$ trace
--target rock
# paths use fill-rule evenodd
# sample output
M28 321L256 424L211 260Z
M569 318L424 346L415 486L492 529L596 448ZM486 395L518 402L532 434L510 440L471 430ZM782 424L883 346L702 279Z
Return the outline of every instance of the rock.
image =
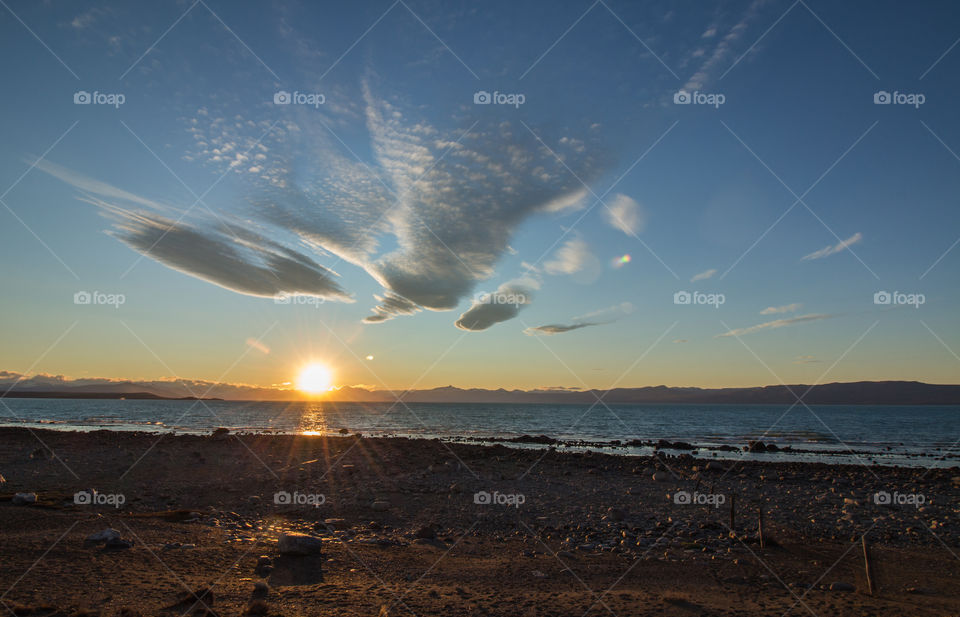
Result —
M290 555L303 556L322 553L322 540L314 537L303 534L291 533L293 534L284 534L279 537L278 548L281 555Z
M390 506L389 502L378 500L379 501L374 501L371 507L373 511L378 512L385 512L389 510Z
M214 430L211 436L214 440L221 441L226 439L230 435L230 430L226 428L221 427Z
M616 522L624 521L625 515L624 511L618 508L610 507L607 513L610 520Z
M133 545L132 542L124 540L118 537L114 538L111 538L105 542L105 550L123 550L132 548Z
M108 528L87 536L86 542L95 543L108 542L113 539L120 539L121 535L119 531L111 528Z
M268 584L262 581L257 581L254 585L252 593L252 597L259 598L266 597L269 593L270 589Z
M669 479L669 475L665 472L661 471L654 472L651 477L654 481L659 482L665 482Z
M13 505L31 505L36 503L37 499L36 493L17 493L12 497L11 501Z
M722 464L714 461L711 461L706 464L705 470L710 471L726 471Z
M841 592L852 592L856 589L854 585L844 582L835 582L830 584L829 589L830 591Z
M414 537L418 539L434 539L437 537L436 532L431 526L422 526L415 532Z

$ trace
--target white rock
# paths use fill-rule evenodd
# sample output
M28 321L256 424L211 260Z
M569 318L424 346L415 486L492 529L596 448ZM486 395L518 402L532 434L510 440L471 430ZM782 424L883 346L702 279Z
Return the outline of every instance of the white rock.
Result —
M322 552L322 540L314 537L303 534L284 534L279 537L278 548L281 555L298 555L302 556L314 554L318 554Z

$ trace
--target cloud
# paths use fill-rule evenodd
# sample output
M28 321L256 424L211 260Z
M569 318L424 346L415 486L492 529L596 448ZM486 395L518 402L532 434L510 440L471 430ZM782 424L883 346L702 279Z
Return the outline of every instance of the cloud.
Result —
M544 270L549 274L555 275L566 274L572 274L582 270L588 259L592 256L590 251L586 242L579 237L573 237L565 242L563 246L555 252L552 258L543 264Z
M676 344L681 344L689 342L688 339L676 339L672 341L672 342Z
M241 232L244 237L234 238L219 232L202 231L198 228L160 216L112 209L112 215L118 223L111 234L136 251L179 271L237 292L255 296L272 297L282 293L306 295L352 303L352 297L335 281L336 273L318 264L309 256L274 243L249 231Z
M716 269L709 269L693 276L690 280L690 282L697 282L697 281L709 279L715 275L717 271Z
M801 308L803 304L797 303L787 304L789 305L777 306L771 306L764 309L759 313L762 315L778 314L795 312Z
M817 363L821 363L821 360L817 359L813 356L807 355L800 355L795 358L794 363L800 364Z
M603 214L606 221L610 226L621 231L630 236L634 236L643 231L646 222L644 213L640 204L628 196L618 193L606 206L603 210Z
M754 0L741 17L717 42L710 54L697 54L707 56L687 82L682 89L689 91L702 89L720 67L726 69L729 62L733 60L734 49L742 37L749 25L756 17L760 8L766 0ZM717 33L719 27L713 24L700 37L707 40L713 39Z
M284 108L278 124L203 107L187 123L196 145L184 159L206 164L238 185L242 200L223 206L230 213L211 221L183 206L171 207L45 162L37 166L78 188L84 200L96 205L115 220L113 235L144 255L180 271L242 293L269 295L276 291L313 294L349 302L352 296L335 281L337 274L314 260L331 256L360 268L383 288L366 323L375 323L425 310L452 311L482 282L493 277L516 229L529 218L584 208L587 191L581 183L595 180L605 169L605 153L585 124L582 135L552 133L550 129L533 128L537 135L521 125L502 120L472 124L460 117L441 127L425 121L423 107L376 96L365 82L360 112L349 129L368 141L371 160L357 161L328 130L329 111ZM560 271L575 269L586 243L567 245ZM483 307L460 318L464 324L490 325L491 309ZM240 239L230 238L241 229L256 229ZM165 217L141 210L166 210Z
M535 290L539 289L539 283L531 278L522 278L509 281L499 286L495 292L479 294L468 310L463 313L455 323L457 328L469 331L479 331L487 329L493 325L516 317L521 309L529 305L532 301Z
M746 328L734 329L724 333L715 336L715 338L732 336L737 337L769 329L774 329L816 321L836 317L836 315L824 314L809 314L790 318L780 319L751 326Z
M526 328L523 332L529 336L544 335L549 336L568 332L584 328L612 323L616 321L623 316L632 312L634 308L632 304L628 302L589 313L572 319L570 324L551 324Z
M524 330L524 333L528 335L552 335L569 332L574 330L599 325L598 323L580 323L578 324L554 324L531 327Z
M813 260L820 259L844 251L849 247L860 242L862 239L862 234L859 231L852 236L834 245L825 247L819 250L804 256L801 260Z

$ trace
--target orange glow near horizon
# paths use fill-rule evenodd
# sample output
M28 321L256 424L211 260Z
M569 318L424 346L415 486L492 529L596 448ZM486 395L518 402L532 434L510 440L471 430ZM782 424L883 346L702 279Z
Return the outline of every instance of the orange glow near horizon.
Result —
M327 365L320 363L311 363L304 366L301 370L296 380L296 388L302 392L313 395L317 395L325 393L333 389L332 376L332 371Z

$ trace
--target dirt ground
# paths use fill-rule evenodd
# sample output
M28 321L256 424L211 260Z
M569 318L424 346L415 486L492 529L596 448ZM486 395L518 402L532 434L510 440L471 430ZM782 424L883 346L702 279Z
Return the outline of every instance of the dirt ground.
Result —
M400 615L904 615L960 615L957 471L755 462L713 464L691 457L631 457L449 444L425 440L237 435L209 437L0 429L0 605L13 615ZM323 553L304 556L280 555L278 537L295 532L322 539ZM114 546L85 540L110 527L123 539ZM880 504L873 496L884 491L914 497ZM867 537L873 592L866 578L862 537ZM36 503L18 505L17 493L36 493ZM764 543L758 538L759 512L764 515Z

